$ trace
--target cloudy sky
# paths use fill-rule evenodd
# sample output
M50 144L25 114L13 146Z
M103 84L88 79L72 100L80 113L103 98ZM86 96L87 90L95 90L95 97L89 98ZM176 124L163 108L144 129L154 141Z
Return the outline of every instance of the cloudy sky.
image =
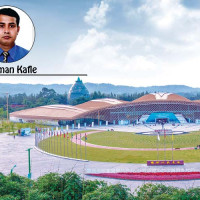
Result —
M15 6L27 12L32 19L34 23L36 31L36 37L34 45L30 53L22 60L12 64L0 64L0 66L14 66L21 65L26 66L31 65L38 68L38 73L85 73L89 75L82 78L84 82L103 83L109 83L117 85L144 86L159 85L182 84L194 87L200 87L200 46L200 1L194 0L83 0L77 0L73 1L69 0L44 0L46 1L35 0L31 2L24 0L1 0L1 4ZM60 83L64 84L73 83L77 77L48 77L44 78L40 77L26 78L27 77L9 78L1 78L1 82L14 83L41 83L45 84Z

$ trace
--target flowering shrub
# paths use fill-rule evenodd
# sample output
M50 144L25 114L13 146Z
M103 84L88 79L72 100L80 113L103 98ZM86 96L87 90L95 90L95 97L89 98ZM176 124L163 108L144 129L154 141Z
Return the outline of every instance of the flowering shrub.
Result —
M86 174L88 175L100 177L113 178L117 179L134 180L143 180L160 181L179 180L189 180L200 179L200 172L130 172L126 173L120 172L122 173L106 173L90 174Z

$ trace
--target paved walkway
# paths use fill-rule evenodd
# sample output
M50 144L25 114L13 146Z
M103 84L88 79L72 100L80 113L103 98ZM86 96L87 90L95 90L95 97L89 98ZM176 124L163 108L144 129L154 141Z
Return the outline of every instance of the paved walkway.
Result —
M16 164L17 166L14 170L16 173L27 177L28 171L28 153L26 150L29 148L33 148L31 151L31 162L32 178L35 179L44 174L51 172L56 172L63 173L67 171L74 171L87 179L93 180L98 179L95 177L85 176L85 173L122 172L137 172L142 171L146 172L171 171L200 171L200 163L187 163L183 166L155 166L149 167L145 164L116 163L96 162L91 161L87 162L83 162L72 160L65 159L47 155L38 151L34 147L34 135L27 137L22 137L16 136L15 140L14 138L4 133L0 135L0 171L6 174L10 173L11 168ZM113 184L120 183L128 186L132 191L139 186L145 183L149 182L156 183L160 183L159 181L131 181L121 180L102 178L97 178L100 180L104 180L109 183ZM200 187L200 180L196 180L192 181L167 181L161 182L164 184L169 186L173 186L185 188L194 187Z
M155 148L127 148L117 147L105 146L93 144L86 142L86 143L80 139L85 137L85 134L81 133L81 134L74 135L72 139L72 142L76 144L76 143L78 144L83 143L84 146L85 144L90 147L105 149L119 150L134 151L157 151L157 149ZM192 150L195 148L193 147L188 147L184 148L180 148L177 150ZM95 131L87 132L86 134L88 135L96 133L103 132L98 130L99 131ZM166 150L170 150L171 152L172 148L166 148ZM163 148L159 148L159 151L163 151ZM173 149L176 150L176 148ZM77 136L77 140L76 138Z

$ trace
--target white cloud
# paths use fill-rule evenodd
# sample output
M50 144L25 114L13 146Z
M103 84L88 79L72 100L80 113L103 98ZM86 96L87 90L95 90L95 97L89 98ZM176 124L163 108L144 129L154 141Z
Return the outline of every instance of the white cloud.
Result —
M141 6L137 7L126 6L124 12L128 20L134 22L140 19L141 21L141 26L136 27L139 29L141 28L147 30L146 36L147 34L157 36L161 39L166 40L173 42L188 42L188 37L190 42L195 42L196 39L200 41L200 38L194 37L194 32L196 36L200 34L200 28L199 24L200 18L200 11L196 10L188 9L181 4L181 0L144 0L144 2Z
M86 35L81 35L70 47L67 52L66 61L66 65L70 73L88 73L90 81L95 82L104 82L119 83L130 84L130 78L137 78L137 74L142 73L146 73L147 70L150 73L155 72L157 64L156 63L157 61L155 57L150 55L145 56L139 55L128 55L128 52L131 51L130 47L123 45L123 41L116 40L114 39L104 32L99 32L95 29L90 29ZM124 80L118 77L128 77Z
M140 7L137 9L136 8L137 14L145 14L147 18L146 19L152 22L157 28L162 29L167 29L171 28L171 27L175 21L177 21L183 14L184 10L183 6L180 5L179 0L153 0L155 1L146 0L146 3L145 3Z
M109 30L103 29L100 31L95 28L88 30L88 32L78 37L71 45L67 52L66 59L67 69L72 73L88 73L88 81L101 83L106 82L116 84L124 84L138 86L177 84L184 84L197 87L200 83L197 72L199 67L200 37L200 25L199 27L200 13L198 10L189 10L182 5L180 0L143 0L144 3L136 7L126 6L122 10L127 17L129 26L133 26L134 29L128 32L123 29L123 21L119 21L119 27L122 26L121 30L116 30L110 26ZM116 1L107 1L114 12L113 2L116 3ZM125 1L120 1L121 4L126 4ZM101 6L93 6L97 8ZM112 18L111 21L116 19Z
M96 4L91 8L89 10L84 18L84 21L88 24L93 26L97 28L99 28L103 27L106 23L106 14L109 8L109 7L108 3L105 3L105 1L100 1L102 2L98 5Z

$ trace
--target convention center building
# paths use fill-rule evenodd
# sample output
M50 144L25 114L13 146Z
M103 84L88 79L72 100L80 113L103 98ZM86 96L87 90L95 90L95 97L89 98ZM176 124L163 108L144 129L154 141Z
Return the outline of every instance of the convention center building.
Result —
M89 101L75 106L69 105L49 105L28 109L23 110L10 113L10 120L16 122L33 122L52 125L70 125L77 126L106 125L111 124L116 125L120 125L153 123L157 123L161 120L166 122L164 123L200 123L200 100L192 101L184 97L171 93L152 93L143 96L131 102L128 102L115 99L98 99Z

